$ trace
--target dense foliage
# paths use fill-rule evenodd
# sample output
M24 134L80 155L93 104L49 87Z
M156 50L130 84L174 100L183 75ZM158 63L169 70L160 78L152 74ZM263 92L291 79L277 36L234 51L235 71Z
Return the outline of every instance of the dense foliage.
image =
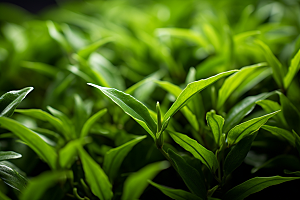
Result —
M300 4L298 0L281 0L275 1L261 0L229 1L197 0L174 1L166 0L130 1L72 1L34 15L9 4L0 4L0 177L0 199L39 200L78 199L83 200L102 199L149 199L208 200L221 199L227 200L254 199L268 194L268 199L289 199L298 194L300 180L300 85L299 81L300 57Z

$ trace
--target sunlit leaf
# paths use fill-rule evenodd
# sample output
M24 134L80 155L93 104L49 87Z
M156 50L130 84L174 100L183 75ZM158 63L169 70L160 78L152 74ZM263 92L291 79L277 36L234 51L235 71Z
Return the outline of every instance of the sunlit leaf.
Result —
M292 81L294 77L298 72L300 68L300 50L299 50L296 55L295 55L291 61L291 62L288 72L284 78L284 85L285 89L287 89Z

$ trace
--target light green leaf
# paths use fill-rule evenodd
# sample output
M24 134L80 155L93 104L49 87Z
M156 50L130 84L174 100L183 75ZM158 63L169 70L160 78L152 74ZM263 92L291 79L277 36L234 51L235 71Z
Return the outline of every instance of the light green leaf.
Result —
M4 117L0 117L0 121L1 127L2 127L9 130L15 134L16 135L38 154L43 160L47 162L52 169L56 169L56 163L57 155L54 149L47 144L40 136L23 125L18 122L8 118Z
M169 134L177 144L178 144L183 148L191 153L195 158L199 159L202 163L208 167L213 174L215 171L218 167L218 162L216 157L213 152L209 151L195 140L185 135L180 133L167 130L167 131Z
M20 66L40 73L46 75L50 77L55 77L58 72L58 69L53 66L46 64L47 63L36 62L22 61L20 64Z
M55 25L52 21L47 21L46 24L50 35L54 40L58 42L61 47L67 52L68 52L68 53L72 51L72 49L70 45L65 38L57 29Z
M220 109L231 94L240 86L242 82L258 68L264 66L266 66L266 63L260 63L250 66L244 67L238 72L232 75L226 79L219 91L218 96L217 108Z
M215 111L209 111L211 112L207 112L206 117L207 122L212 131L216 144L220 145L220 140L223 132L224 118L221 116L216 114Z
M88 119L83 126L83 128L82 128L80 137L84 137L87 136L90 129L95 122L107 112L107 109L105 108L99 111Z
M152 185L157 188L167 196L173 199L178 200L202 200L202 199L194 194L188 192L180 189L174 189L163 186L153 182L149 180L147 181Z
M168 149L168 153L170 157L174 163L176 167L176 169L180 176L182 178L186 185L192 193L202 198L202 199L206 199L207 193L206 185L204 176L197 171L196 169L191 166L180 156L170 149Z
M87 82L93 82L93 79L87 74L79 69L77 66L69 65L67 68L69 71L81 78Z
M11 159L15 159L23 157L22 156L21 154L11 151L0 151L0 161Z
M101 200L109 200L113 198L112 186L107 176L102 169L99 164L96 163L88 154L82 147L78 147L78 152L81 159L83 168L87 183L88 183L94 195L95 195Z
M172 105L171 107L164 116L163 120L163 124L170 118L187 103L187 101L197 93L204 89L208 86L212 84L223 77L227 76L238 71L239 70L233 70L225 72L224 72L211 77L206 79L204 79L190 83L180 94L176 100Z
M26 96L27 94L33 90L33 87L28 87L20 90L11 91L4 94L0 97L0 117L2 116L9 117L11 116L16 108Z
M228 142L228 143L230 146L235 144L239 142L242 138L248 135L252 134L260 129L261 126L265 124L268 120L270 118L277 114L281 110L256 118L252 119L236 126L230 130L227 136Z
M230 129L236 125L246 116L253 110L255 106L255 102L267 98L272 95L276 93L275 92L272 92L268 93L262 93L258 95L254 96L251 96L247 97L238 103L232 108L230 110L226 116L225 121L224 128L224 132L227 133Z
M259 46L262 51L264 56L268 63L271 68L272 68L273 74L274 79L280 88L284 87L283 86L283 72L282 65L275 56L272 52L271 50L266 44L259 40L255 40L255 43Z
M47 190L48 189L53 186L59 182L63 182L68 178L73 179L73 172L71 171L49 171L31 179L26 189L22 195L21 196L20 200L38 200L42 199L43 195Z
M64 127L63 122L59 119L42 110L38 109L16 109L15 112L23 114L34 118L37 119L48 122L54 126L58 131L62 131L63 133Z
M79 50L78 53L79 56L85 59L88 58L89 55L95 51L100 47L107 43L114 41L113 37L106 37L108 38L104 38L99 40L98 41L91 44Z
M242 139L233 147L232 148L226 157L224 164L224 172L225 176L226 176L233 172L237 167L241 165L248 153L251 147L251 145L257 134L258 133L253 133L255 134L248 135L246 136Z
M223 200L239 200L243 199L252 194L260 191L270 186L293 180L299 179L300 177L288 177L275 176L271 177L256 177L249 180L233 188L227 192L223 198Z
M288 72L284 78L284 85L285 89L287 89L292 81L294 77L298 72L300 68L300 51L299 49L296 55L295 55L291 61L291 63L289 67Z
M89 83L87 84L97 88L123 109L124 112L130 116L140 124L151 136L155 141L156 125L156 124L150 115L149 111L146 106L132 96L122 92L116 89L103 87L93 84Z
M144 167L138 171L134 173L133 173L126 179L124 183L123 194L121 198L123 200L129 200L138 199L141 195L148 185L148 180L152 180L160 171L165 169L169 167L170 166L168 162L166 161L159 161L161 162L152 163Z
M278 127L266 125L263 125L261 128L267 131L268 131L277 137L287 140L292 146L295 146L295 138L291 132L289 131Z
M104 159L103 165L103 169L110 179L111 180L113 180L115 178L122 163L122 162L131 149L138 143L147 137L145 136L140 136L118 147L111 149L105 154Z
M24 177L15 170L9 166L5 165L5 163L1 162L0 165L0 179L5 183L11 187L17 190L22 192L26 187L27 183L27 181L25 177Z

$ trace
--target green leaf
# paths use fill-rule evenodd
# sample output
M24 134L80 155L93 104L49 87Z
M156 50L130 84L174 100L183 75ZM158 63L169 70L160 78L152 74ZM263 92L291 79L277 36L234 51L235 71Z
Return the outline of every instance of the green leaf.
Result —
M215 140L216 144L220 145L220 140L223 132L224 118L221 116L216 114L215 111L209 111L211 112L207 112L206 117L207 122L211 129Z
M93 194L97 196L100 200L109 200L113 198L112 186L107 176L102 169L99 164L96 163L81 146L80 148L79 146L78 151L79 155L81 159L86 180L90 187Z
M168 149L168 153L170 157L174 163L177 171L185 183L186 185L192 193L202 198L202 199L206 199L206 196L207 192L205 180L203 174L200 174L196 169L191 166L180 156L170 149Z
M222 199L225 200L239 200L243 199L252 194L260 191L270 186L293 180L299 179L300 177L288 177L275 176L271 177L256 177L249 180L235 187L228 191Z
M217 108L220 109L231 94L239 87L242 82L258 68L267 65L264 63L259 63L251 66L245 67L244 67L238 72L234 74L227 78L222 86L219 91L218 96Z
M268 131L277 137L281 138L288 141L292 146L295 146L295 138L291 132L289 131L278 127L266 125L263 125L261 128L267 131Z
M118 147L111 149L105 154L104 159L103 165L103 169L110 179L111 180L113 180L116 176L121 165L124 159L129 152L135 145L147 137L145 136L140 136Z
M289 67L288 72L284 78L284 85L285 89L287 89L292 81L294 77L298 72L300 68L300 51L299 49L296 55L295 55L291 61L291 63Z
M9 117L11 116L16 108L26 96L27 94L33 90L33 87L28 87L20 90L12 91L8 92L4 94L0 97L0 117L2 116Z
M18 122L8 118L4 117L0 117L0 121L1 127L8 129L16 135L38 154L43 160L47 162L52 169L56 169L56 163L57 155L54 149L51 147L39 136L37 134Z
M261 126L265 124L268 120L270 118L277 114L281 110L256 118L252 119L236 126L230 130L227 136L228 142L228 143L230 146L235 144L239 142L242 138L248 135L252 134L260 129Z
M295 145L298 152L300 155L300 137L293 129L292 131L293 135L295 138Z
M200 144L195 140L185 135L180 133L167 130L167 131L169 134L177 144L178 144L183 148L191 153L194 157L198 159L205 165L206 165L213 174L218 167L218 162L216 157L212 152L208 150Z
M224 72L211 77L206 79L204 79L190 83L180 94L176 100L172 105L171 107L164 116L162 125L163 124L167 122L166 121L170 118L187 103L187 101L197 93L204 89L208 86L212 84L218 80L222 78L238 71L239 70L232 70L230 71Z
M149 180L147 181L153 186L157 188L167 196L173 199L178 200L201 200L203 199L193 194L183 190L179 189L174 189L163 186L153 182Z
M150 115L149 111L146 106L132 96L122 92L116 89L103 87L95 85L96 84L87 83L90 85L97 88L123 109L124 112L130 116L140 124L151 136L155 141L156 126L155 122Z
M11 159L15 159L23 157L22 156L21 154L11 151L0 151L0 161Z
M46 75L50 77L55 77L57 74L58 73L58 69L53 66L43 63L39 62L35 62L23 61L19 64L23 67L32 70L36 71L44 75Z
M8 166L1 162L0 165L0 179L5 183L11 187L17 190L22 192L26 187L27 183L27 181L25 177L24 177L15 170L9 166Z
M238 103L233 107L230 110L226 116L225 121L224 128L224 132L226 133L232 128L236 125L246 116L254 109L255 105L256 102L260 100L265 99L274 94L275 94L275 92L272 92L268 93L263 93L255 96L251 96L247 97Z
M47 171L49 172L45 172L38 176L31 179L26 189L22 195L21 196L20 200L38 200L42 199L43 195L47 190L48 189L53 186L59 182L63 182L68 178L72 179L73 177L73 172L71 171Z
M248 153L251 147L251 145L257 134L258 133L253 133L255 134L248 135L246 136L242 139L233 147L232 148L226 157L224 164L224 172L225 176L226 176L233 172L237 167L241 165Z
M87 136L90 129L95 122L107 112L107 109L105 108L99 111L88 119L83 126L83 128L82 128L80 137L84 137Z
M54 126L58 131L62 131L63 133L64 127L63 122L59 119L44 111L39 109L16 109L15 112L23 114L34 118L37 119L48 122Z
M124 183L123 194L121 198L123 200L127 200L138 199L141 195L148 185L148 180L152 180L160 171L165 169L169 167L170 166L168 162L166 161L159 161L161 162L157 162L149 164L138 171L134 173L133 173L126 179Z
M88 58L89 55L95 51L100 47L107 43L114 41L113 37L106 37L108 38L104 38L99 40L98 41L91 44L79 50L78 53L79 56L85 59Z
M299 124L300 120L300 113L297 109L290 101L285 95L279 92L276 92L279 94L281 106L282 106L283 115L284 115L286 121L291 129L295 130L299 135L300 132L300 128Z
M255 43L259 46L262 51L264 56L268 63L271 68L272 68L273 74L274 79L280 88L284 87L283 86L283 72L282 65L274 55L271 50L266 44L259 40L255 40Z
M12 200L4 194L0 191L0 199L3 200Z

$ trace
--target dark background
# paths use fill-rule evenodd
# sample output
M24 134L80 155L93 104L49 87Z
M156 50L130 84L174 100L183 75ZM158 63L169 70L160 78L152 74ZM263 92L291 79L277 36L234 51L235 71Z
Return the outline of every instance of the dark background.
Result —
M8 3L16 5L23 8L28 11L35 14L44 9L50 7L55 6L57 5L57 1L53 0L0 0L0 3Z

